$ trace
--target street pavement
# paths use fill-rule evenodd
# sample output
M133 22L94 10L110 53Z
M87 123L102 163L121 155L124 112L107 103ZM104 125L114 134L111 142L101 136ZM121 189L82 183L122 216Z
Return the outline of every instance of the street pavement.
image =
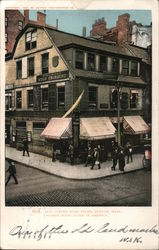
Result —
M6 206L151 206L151 172L143 170L132 172L125 174L107 177L99 179L79 180L68 179L59 177L42 172L37 169L30 168L22 164L16 163L18 185L14 185L14 179L12 178L6 187L5 192ZM8 168L8 161L6 161L6 171ZM5 177L7 180L8 175L7 171Z
M58 176L65 178L71 179L82 180L94 179L106 177L120 174L124 174L119 170L118 164L115 171L111 171L112 161L107 161L101 164L101 169L99 169L96 165L93 170L90 170L90 166L85 167L84 164L73 165L73 166L68 163L64 163L57 161L52 163L52 159L48 157L30 152L30 156L28 157L27 155L23 156L22 151L19 151L7 145L6 146L6 158L7 158L11 159L17 163L20 163L25 165L42 171L53 175ZM142 163L143 155L141 154L134 154L133 157L133 162L125 165L125 172L126 173L142 169Z

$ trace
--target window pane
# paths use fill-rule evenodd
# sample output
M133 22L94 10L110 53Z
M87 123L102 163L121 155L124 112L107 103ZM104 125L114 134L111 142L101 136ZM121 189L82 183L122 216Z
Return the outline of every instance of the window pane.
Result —
M112 71L115 72L119 72L119 59L115 58L112 58Z
M33 32L32 35L32 42L37 40L36 39L37 32Z
M128 109L128 93L124 92L122 92L121 94L120 101L122 110L123 109Z
M31 32L30 32L26 34L26 42L32 41L31 40Z
M133 76L137 76L137 62L133 62L132 60L131 65L131 75Z
M22 76L22 61L21 60L16 63L17 79L20 79Z
M23 26L23 25L22 21L18 21L18 26L19 30L22 30Z
M22 106L22 100L21 95L21 91L17 91L16 94L16 106L17 108L21 108Z
M106 57L104 56L100 56L99 70L102 71L100 72L106 71Z
M75 67L79 69L83 69L84 67L84 52L79 50L76 50L76 63L75 61L76 66Z
M137 90L133 90L131 91L130 100L130 108L137 108L138 100L138 98L139 94Z
M129 71L129 61L127 60L123 60L122 63L122 74L127 75L128 75Z
M66 105L65 104L65 87L58 87L58 107Z
M88 53L88 59L87 64L88 62L88 67L87 67L89 71L94 71L95 69L95 55L91 53Z
M45 54L43 54L42 57L42 74L48 73L48 62L49 54L47 53Z
M48 88L42 88L42 108L48 108Z
M97 107L97 87L89 87L89 107L93 108Z
M34 57L30 58L28 58L28 76L33 76L34 74Z
M32 108L33 106L33 90L28 90L28 108Z

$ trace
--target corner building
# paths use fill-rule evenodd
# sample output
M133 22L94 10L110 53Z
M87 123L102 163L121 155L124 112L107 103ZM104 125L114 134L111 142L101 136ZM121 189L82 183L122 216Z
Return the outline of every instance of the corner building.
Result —
M94 145L100 144L104 149L107 155L109 155L111 140L116 140L117 116L117 87L119 87L120 99L120 111L121 133L122 144L128 139L135 145L139 145L141 137L150 131L143 119L143 115L146 108L146 99L145 101L147 83L141 77L140 69L142 62L142 58L135 56L131 51L126 48L122 49L120 47L103 42L89 39L50 28L43 27L38 25L28 24L17 37L14 49L12 55L6 59L6 143L10 143L14 147L18 149L22 149L22 140L27 134L29 142L30 151L51 156L51 150L53 142L60 153L63 150L60 145L68 147L68 143L72 140L75 148L81 148L81 155L89 140ZM82 92L82 97L74 112L69 114L68 118L61 118L72 106L78 99Z

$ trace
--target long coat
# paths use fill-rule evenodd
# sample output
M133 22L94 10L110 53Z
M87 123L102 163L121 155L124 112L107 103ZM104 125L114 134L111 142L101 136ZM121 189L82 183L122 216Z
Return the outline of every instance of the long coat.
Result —
M125 160L124 153L120 152L118 157L119 161L119 170L123 171L125 166Z

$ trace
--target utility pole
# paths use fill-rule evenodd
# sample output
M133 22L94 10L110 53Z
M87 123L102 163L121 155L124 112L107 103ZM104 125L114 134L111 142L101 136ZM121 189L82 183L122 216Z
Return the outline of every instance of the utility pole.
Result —
M120 89L119 82L117 82L117 100L118 98L117 103L117 118L118 126L117 137L118 147L120 147L121 143L121 137L120 132L121 134L120 127Z

